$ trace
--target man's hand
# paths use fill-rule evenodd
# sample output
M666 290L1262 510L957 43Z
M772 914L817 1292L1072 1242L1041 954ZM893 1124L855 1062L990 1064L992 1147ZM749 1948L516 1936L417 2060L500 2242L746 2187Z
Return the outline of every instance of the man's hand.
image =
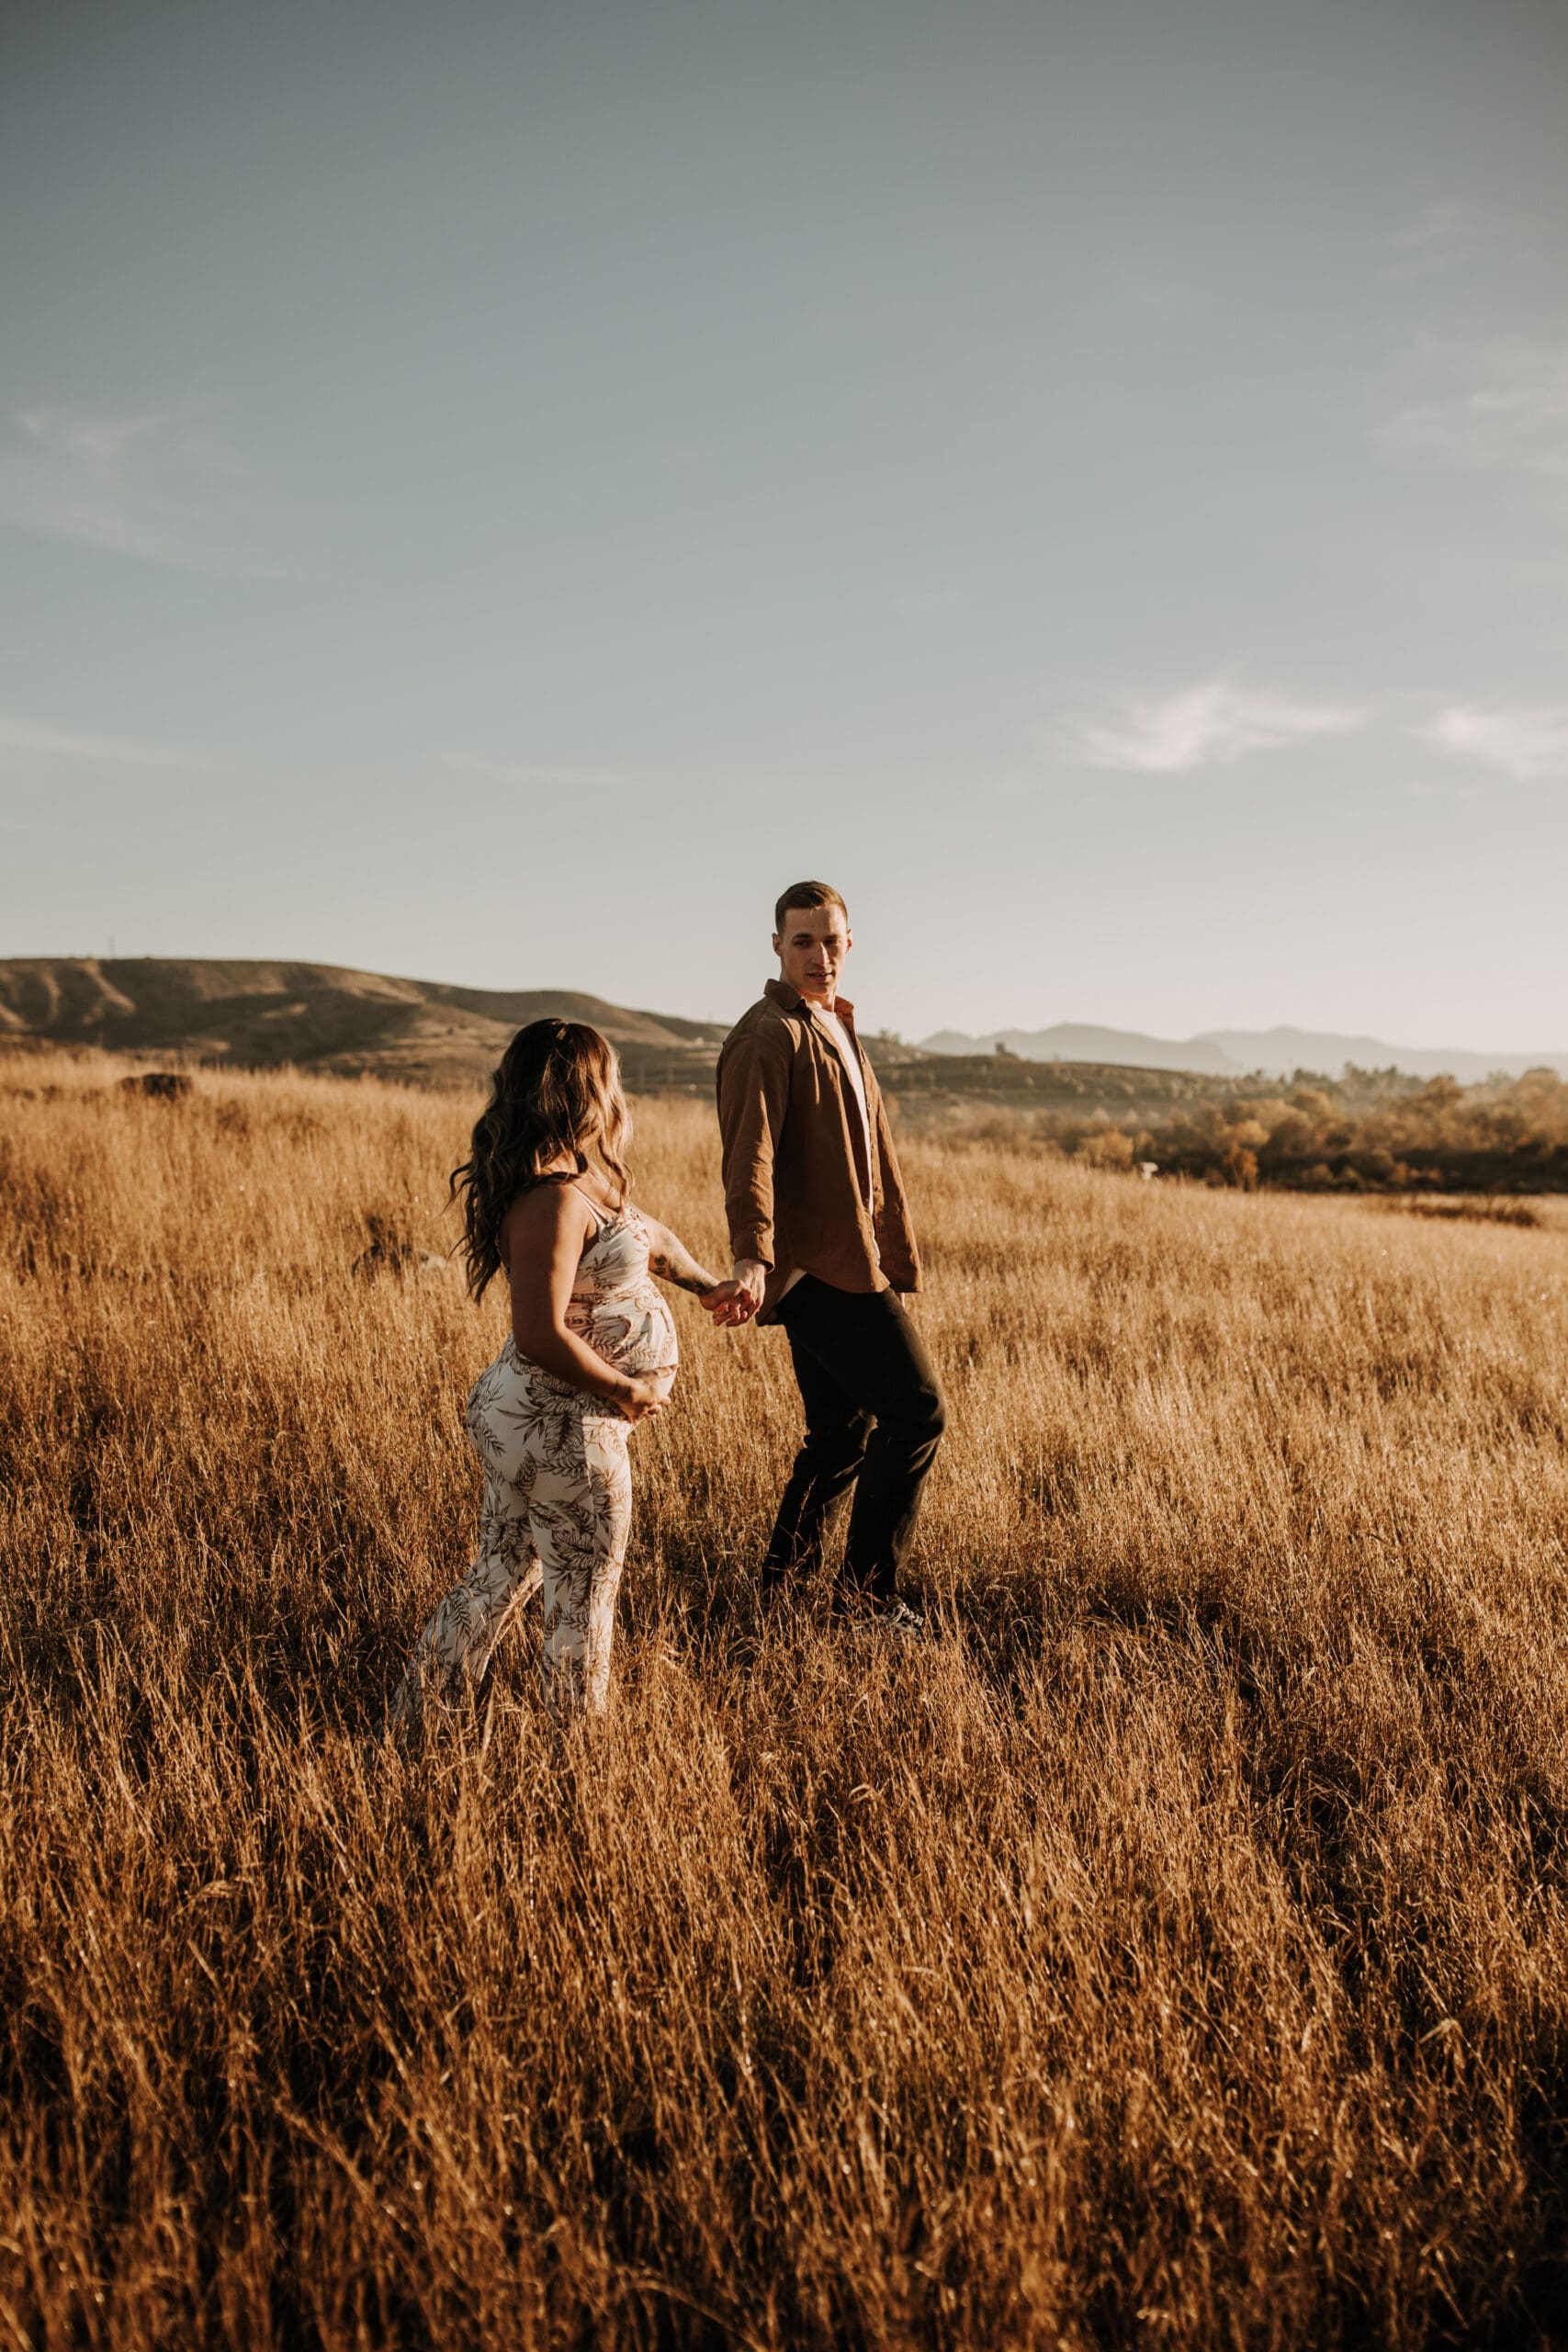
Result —
M711 1315L716 1328L728 1328L746 1322L755 1311L747 1295L736 1281L730 1280L716 1284L698 1294L700 1304Z
M733 1282L745 1312L738 1319L745 1320L754 1317L761 1306L769 1269L760 1261L745 1259L737 1259L733 1268Z

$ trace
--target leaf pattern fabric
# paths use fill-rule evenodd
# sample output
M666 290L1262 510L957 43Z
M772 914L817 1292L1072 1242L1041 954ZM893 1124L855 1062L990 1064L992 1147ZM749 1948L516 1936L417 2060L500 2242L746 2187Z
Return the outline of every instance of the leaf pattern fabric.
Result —
M673 1318L649 1269L649 1238L641 1213L630 1204L601 1226L581 1259L565 1319L569 1329L626 1374L660 1382L666 1395L673 1383L678 1363L678 1345Z
M632 1427L615 1409L523 1356L511 1338L469 1391L466 1424L485 1476L477 1555L469 1572L444 1599L423 1630L390 1710L393 1722L410 1721L432 1700L448 1705L476 1692L508 1623L536 1591L544 1601L541 1675L546 1702L558 1717L603 1712L607 1701L615 1600L629 1534L632 1496L627 1444ZM670 1388L677 1374L678 1350L672 1317L649 1272L647 1227L630 1204L600 1227L582 1253L566 1319L570 1329L619 1370Z

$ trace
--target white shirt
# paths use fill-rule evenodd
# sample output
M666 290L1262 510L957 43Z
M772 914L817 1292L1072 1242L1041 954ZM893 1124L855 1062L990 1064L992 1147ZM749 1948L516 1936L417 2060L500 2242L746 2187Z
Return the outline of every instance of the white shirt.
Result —
M871 1172L872 1158L869 1108L862 1069L856 1048L841 1019L834 1012L807 1001L807 1010L827 1032L844 1066L852 1084L853 1101L858 1111L863 1144L866 1176L863 1196L868 1212L873 1203ZM803 1276L804 1269L791 1269L778 1293L781 1299Z
M871 1137L868 1102L858 1054L840 1017L835 1012L812 1004L811 1012L827 1028L851 1079L855 1102L858 1107L865 1155L866 1179L863 1195L868 1210L872 1204L871 1174Z

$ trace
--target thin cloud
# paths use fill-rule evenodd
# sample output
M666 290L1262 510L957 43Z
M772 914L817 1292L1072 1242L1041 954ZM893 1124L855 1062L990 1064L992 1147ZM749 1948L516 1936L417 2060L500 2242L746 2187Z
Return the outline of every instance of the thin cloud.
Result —
M187 770L205 763L166 747L143 744L0 716L0 762L9 764L44 760L100 764L142 769Z
M459 752L442 752L441 765L452 771L475 776L484 781L517 786L610 787L640 788L642 780L626 772L567 766L528 766L507 763Z
M1568 475L1568 351L1504 354L1476 371L1486 379L1451 395L1409 406L1382 422L1375 437L1392 454L1411 460L1456 469L1517 471L1557 477Z
M1430 199L1415 209L1384 241L1386 276L1403 281L1425 280L1443 276L1472 261L1480 245L1501 226L1495 208L1467 200L1444 198Z
M1134 700L1124 718L1115 725L1088 725L1077 729L1070 743L1073 754L1082 764L1153 775L1182 774L1233 765L1250 756L1354 731L1364 723L1364 713L1347 706L1304 701L1274 692L1241 688L1217 678L1159 699Z
M39 404L17 412L0 429L0 523L21 532L195 571L268 576L241 550L243 542L253 536L243 472L232 454L187 411L107 412Z
M1456 705L1442 710L1422 731L1422 740L1452 758L1472 760L1517 782L1530 782L1568 776L1568 704L1526 707Z

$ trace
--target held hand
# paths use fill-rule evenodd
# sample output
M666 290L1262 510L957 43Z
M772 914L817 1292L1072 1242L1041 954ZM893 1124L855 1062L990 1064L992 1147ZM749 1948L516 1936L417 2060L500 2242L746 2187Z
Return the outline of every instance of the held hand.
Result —
M748 1319L758 1312L762 1303L768 1270L761 1261L739 1259L735 1261L733 1272L734 1285L744 1306L744 1313L740 1319Z
M716 1327L728 1328L746 1322L753 1311L748 1297L739 1283L732 1280L716 1284L698 1294L701 1305L712 1317Z
M651 1379L635 1379L629 1384L628 1392L619 1399L620 1411L627 1420L635 1423L662 1412L667 1399Z

